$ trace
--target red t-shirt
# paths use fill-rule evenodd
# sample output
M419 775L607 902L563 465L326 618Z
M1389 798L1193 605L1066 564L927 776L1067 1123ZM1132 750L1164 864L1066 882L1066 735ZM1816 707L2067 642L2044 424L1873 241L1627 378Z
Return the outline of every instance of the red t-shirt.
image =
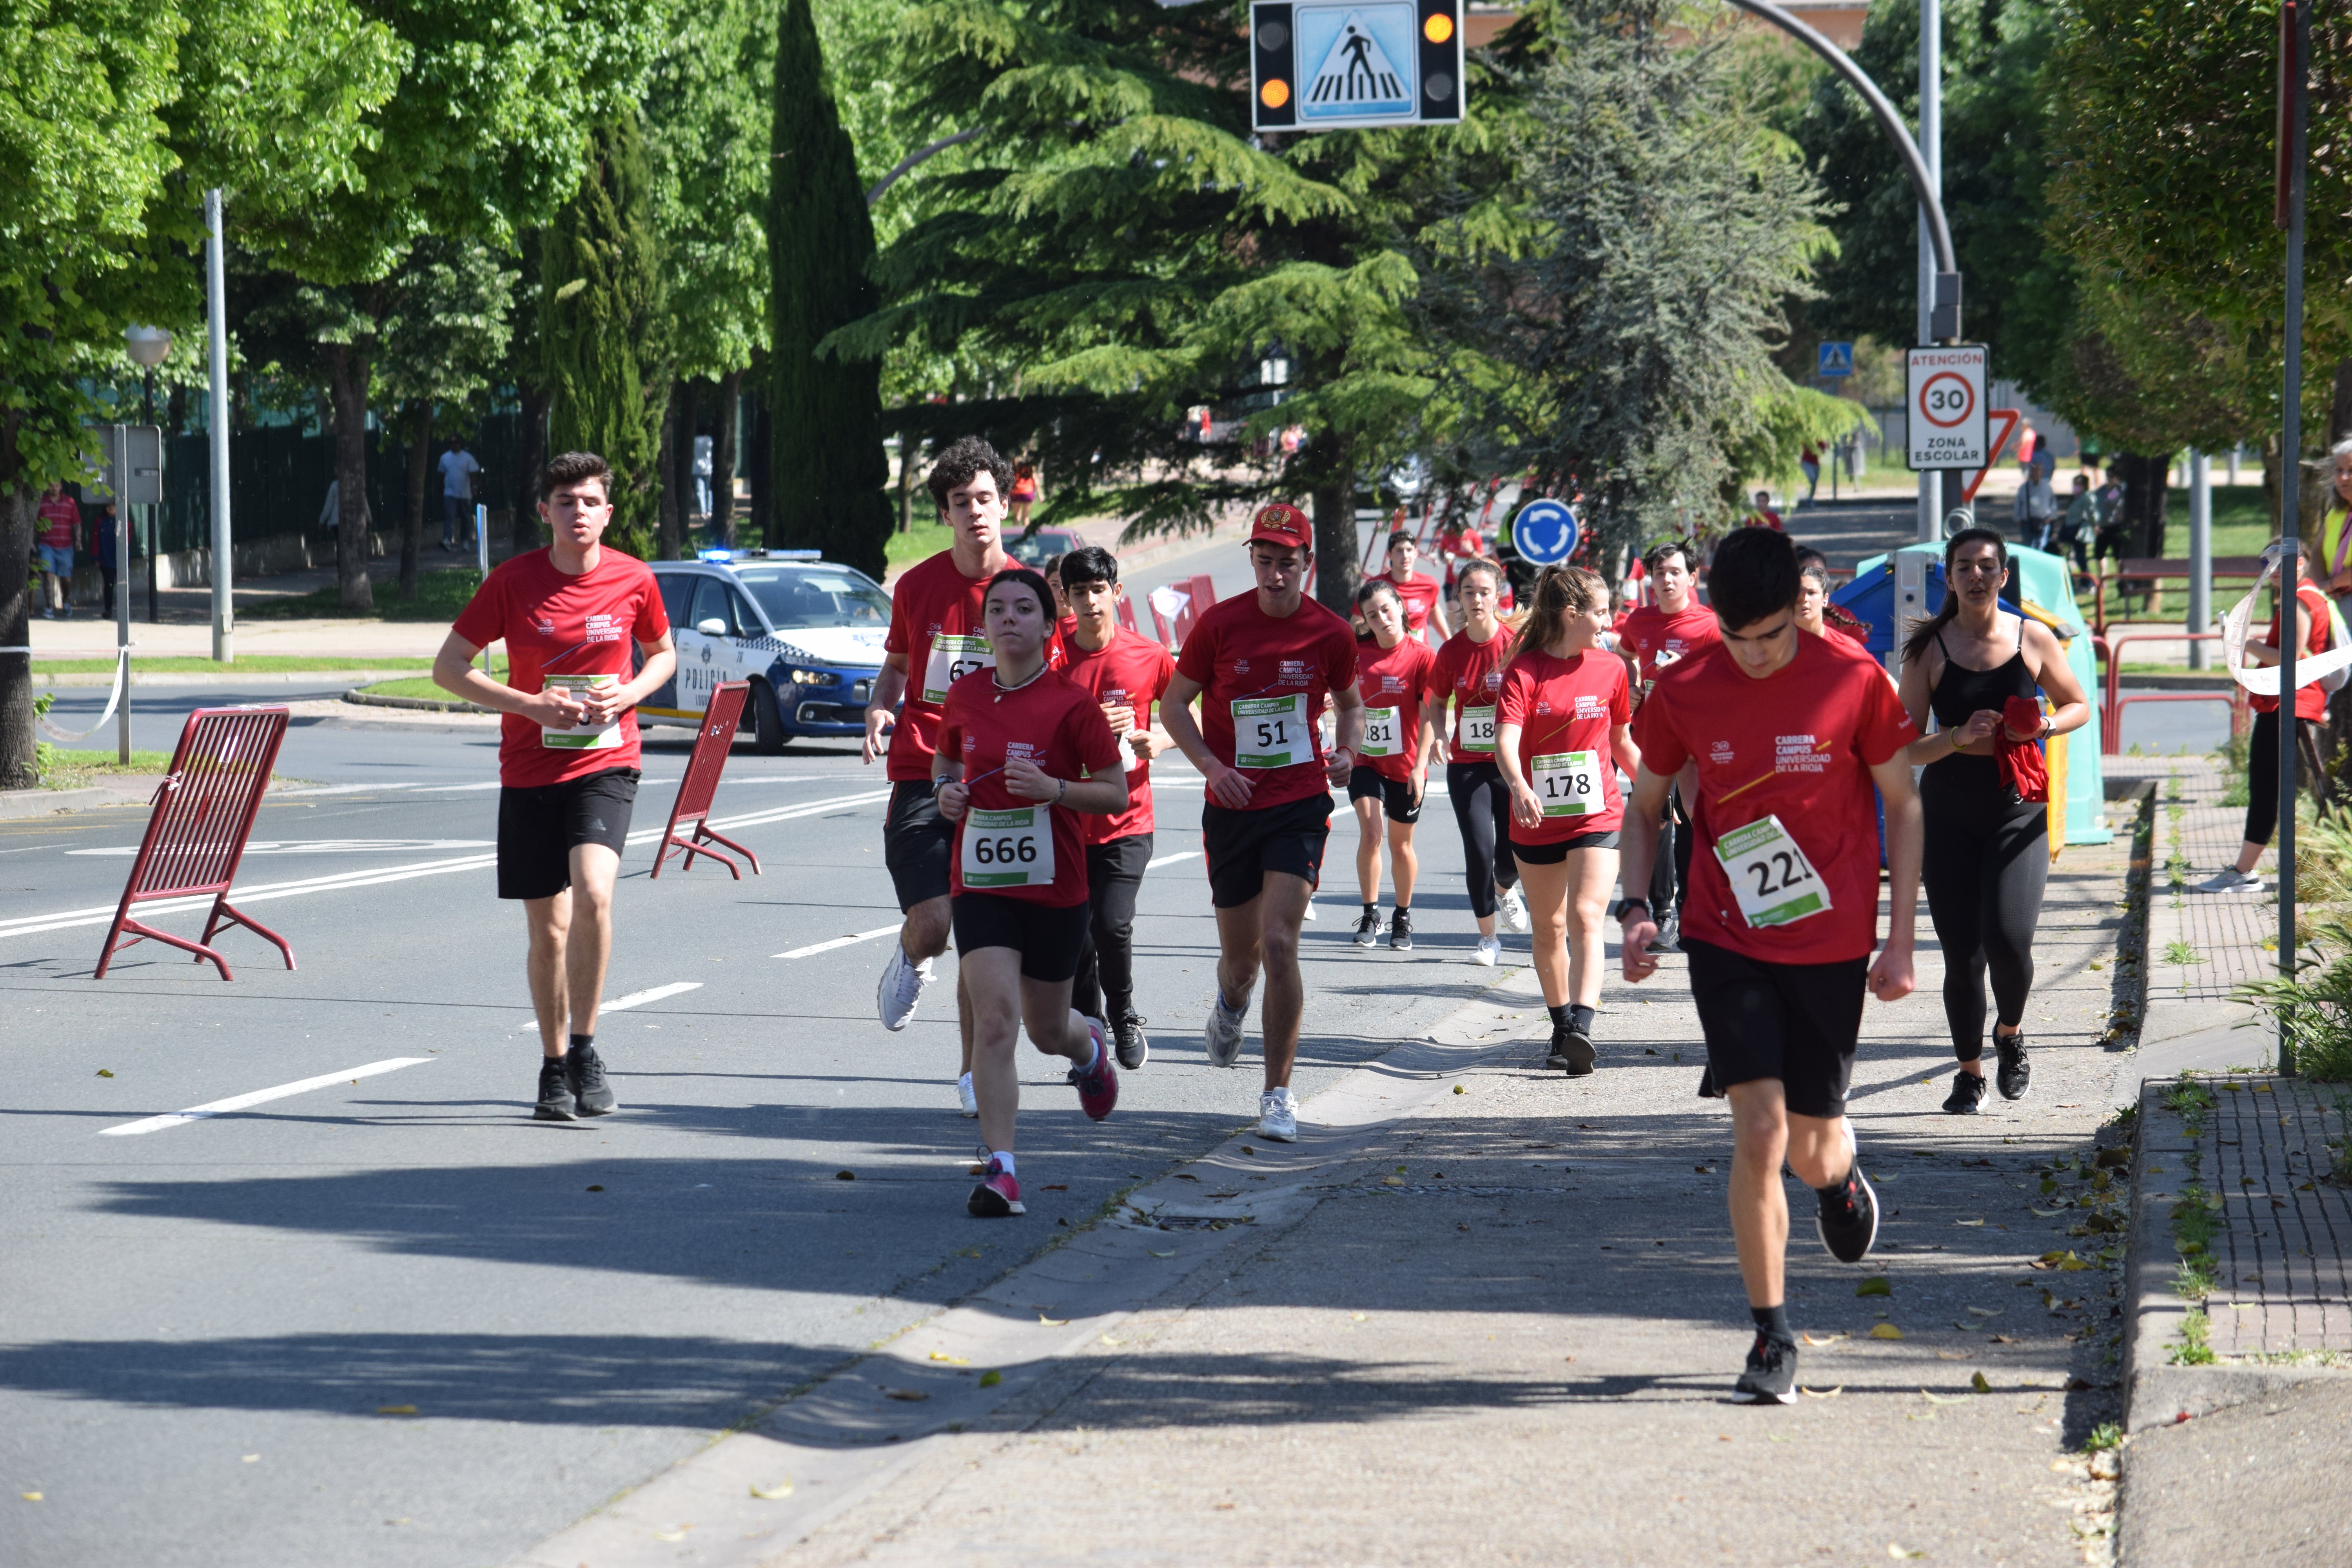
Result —
M1759 960L1799 964L1834 963L1867 956L1876 943L1880 853L1876 798L1868 767L1888 761L1918 735L1884 670L1869 658L1834 648L1827 639L1800 636L1792 661L1768 678L1750 678L1720 645L1671 667L1661 676L1633 721L1633 738L1651 773L1672 777L1688 762L1696 763L1699 797L1693 814L1698 842L1682 928L1685 933ZM1824 884L1831 908L1785 924L1751 927L1740 910L1715 846L1725 835L1774 815Z
M1413 572L1401 580L1387 572L1369 580L1389 582L1394 587L1402 605L1407 636L1413 638L1420 637L1440 597L1442 590L1438 584Z
M1318 720L1328 693L1354 686L1358 674L1355 636L1349 623L1313 599L1303 599L1299 609L1283 619L1265 614L1254 589L1213 605L1197 619L1177 658L1177 671L1202 687L1200 729L1212 755L1230 767L1240 767L1239 757L1264 759L1292 755L1299 760L1286 765L1260 763L1241 769L1254 787L1247 809L1265 809L1328 793ZM1250 747L1237 754L1235 704L1243 704Z
M494 568L454 623L453 630L478 648L503 639L509 663L508 685L527 695L541 692L551 676L559 683L583 688L593 676L612 675L625 682L635 676L635 644L656 642L671 629L654 574L643 562L603 545L594 567L574 577L557 569L544 546L512 558ZM499 761L501 783L510 788L541 787L614 768L639 766L641 757L639 724L633 709L617 721L617 745L558 749L542 743L543 735L562 735L518 714L503 715Z
M1473 750L1464 745L1463 712L1466 708L1496 706L1515 636L1507 627L1500 627L1484 645L1471 640L1466 631L1455 633L1435 654L1424 678L1429 700L1436 705L1436 717L1446 728L1449 760L1454 763L1494 762L1499 759L1490 741ZM1453 704L1452 717L1447 716L1446 706L1449 697Z
M2314 654L2327 651L2332 646L2332 623L2329 602L2317 585L2306 581L2298 584L2296 595L2309 630L2309 649ZM2316 682L2300 687L2295 693L2295 712L2298 720L2323 721L2328 695ZM2273 714L2280 709L2279 698L2250 694L2248 700L2252 711ZM2264 643L2273 649L2280 648L2284 617L2274 617Z
M965 675L952 684L935 732L941 753L962 763L971 784L971 808L957 827L951 864L951 892L983 891L1062 909L1084 903L1090 895L1079 812L1013 796L1001 770L1011 754L1024 755L1052 777L1076 781L1114 772L1121 762L1120 749L1090 691L1050 668L1016 691L998 690L992 667ZM988 822L974 813L1038 811L1049 819L1053 879L1039 885L966 887L966 839L976 831L990 847L1019 844L1018 825ZM975 858L975 870L1036 871L1034 857L994 856L984 863Z
M1531 830L1514 819L1509 829L1512 841L1532 845L1556 843L1584 834L1617 831L1622 821L1622 802L1611 745L1612 728L1630 721L1633 710L1623 660L1597 647L1564 660L1533 648L1515 656L1504 671L1497 722L1519 726L1520 773L1548 807L1542 823ZM1539 780L1538 758L1558 759ZM1565 760L1571 753L1591 753L1572 765ZM1584 807L1553 815L1553 807Z
M886 776L894 781L929 779L941 705L954 680L975 669L993 668L994 658L984 633L983 610L987 584L993 574L975 579L964 576L950 551L944 551L904 572L893 588L891 623L884 643L886 653L906 655L908 667L903 705L890 740ZM1046 638L1047 667L1061 668L1064 656L1059 622Z
M80 506L71 498L63 495L40 501L37 510L39 524L38 543L58 548L73 548L81 520Z
M1748 515L1745 521L1745 526L1764 527L1776 531L1785 531L1782 521L1778 513L1769 509L1762 509Z
M1376 639L1360 639L1356 645L1359 690L1367 710L1394 710L1393 724L1387 726L1387 743L1396 748L1393 755L1364 756L1361 761L1382 777L1402 782L1410 779L1418 750L1422 707L1427 687L1428 672L1436 657L1425 643L1408 634L1392 648L1381 650ZM1368 711L1365 745L1378 744L1370 727L1374 721Z
M1156 642L1127 628L1114 626L1110 639L1099 651L1087 652L1073 635L1066 640L1069 661L1064 674L1087 692L1097 704L1132 707L1137 729L1150 728L1152 705L1162 696L1176 667L1173 658ZM1128 810L1113 816L1085 814L1080 820L1083 841L1089 845L1153 832L1155 824L1149 762L1138 762L1127 773L1130 801Z
M1644 691L1658 678L1658 655L1670 652L1677 660L1720 641L1720 628L1712 610L1694 603L1680 614L1672 616L1654 605L1643 605L1628 612L1617 628L1622 648L1635 657Z

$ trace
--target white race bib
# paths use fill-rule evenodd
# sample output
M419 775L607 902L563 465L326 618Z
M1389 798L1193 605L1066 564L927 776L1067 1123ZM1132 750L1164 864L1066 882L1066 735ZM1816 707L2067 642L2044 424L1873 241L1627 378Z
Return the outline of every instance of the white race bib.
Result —
M1235 737L1234 768L1252 770L1281 769L1314 760L1314 753L1305 692L1279 698L1248 699L1233 701L1231 708Z
M1041 805L1000 811L971 809L967 812L961 839L961 876L966 889L999 889L1051 885L1055 877L1049 806Z
M1490 704L1482 706L1465 706L1459 709L1459 744L1464 751L1490 752L1496 750L1496 705Z
M1403 746L1400 732L1400 710L1394 707L1385 708L1367 708L1364 711L1364 725L1359 756L1366 758L1396 756L1403 753Z
M1740 911L1751 929L1779 926L1814 916L1832 908L1826 886L1777 816L1770 816L1723 835L1715 844L1715 852L1725 868Z
M618 749L624 742L618 718L601 726L580 724L567 730L541 729L541 746L546 749L585 750ZM550 683L544 689L563 692L574 702L582 701L592 693L608 693L618 686L618 677L597 677L585 684Z
M1607 806L1598 752L1591 750L1537 756L1532 759L1532 783L1544 816L1580 816L1601 812Z
M943 703L954 680L977 670L994 668L995 659L991 647L983 636L934 634L925 673L922 700L930 704Z

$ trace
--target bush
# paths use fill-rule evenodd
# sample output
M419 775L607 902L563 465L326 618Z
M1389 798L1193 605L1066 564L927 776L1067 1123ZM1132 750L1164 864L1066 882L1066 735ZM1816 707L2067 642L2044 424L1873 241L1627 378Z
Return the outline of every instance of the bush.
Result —
M2298 964L2296 974L2242 985L2238 995L2272 1014L2283 1039L2291 1045L2297 1072L2321 1081L2352 1081L2352 928L2339 919L2315 923L2307 942L2311 956Z

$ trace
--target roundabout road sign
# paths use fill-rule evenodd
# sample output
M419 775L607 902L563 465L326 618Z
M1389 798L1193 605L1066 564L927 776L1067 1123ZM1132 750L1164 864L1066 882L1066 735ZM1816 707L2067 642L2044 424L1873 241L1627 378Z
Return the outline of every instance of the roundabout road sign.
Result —
M1512 544L1523 560L1538 566L1555 565L1566 561L1575 551L1580 536L1578 522L1567 504L1547 498L1530 501L1517 512L1512 526Z

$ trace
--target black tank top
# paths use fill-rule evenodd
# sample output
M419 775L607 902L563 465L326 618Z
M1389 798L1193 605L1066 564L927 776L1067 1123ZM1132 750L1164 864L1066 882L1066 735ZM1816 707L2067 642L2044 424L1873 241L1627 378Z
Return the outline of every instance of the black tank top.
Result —
M1931 694L1931 710L1941 729L1961 728L1977 710L2000 710L2007 698L2015 694L2032 700L2038 696L2037 683L2024 661L2022 649L2024 620L2020 616L2017 651L2007 660L1990 671L1979 671L1958 665L1943 641L1941 627L1937 631L1937 642L1946 664Z

